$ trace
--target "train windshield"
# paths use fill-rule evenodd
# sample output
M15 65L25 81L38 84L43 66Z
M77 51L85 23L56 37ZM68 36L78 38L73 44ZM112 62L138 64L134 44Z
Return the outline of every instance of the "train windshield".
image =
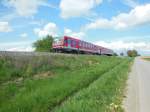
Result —
M59 37L55 38L54 39L53 44L58 45L63 44L63 38Z

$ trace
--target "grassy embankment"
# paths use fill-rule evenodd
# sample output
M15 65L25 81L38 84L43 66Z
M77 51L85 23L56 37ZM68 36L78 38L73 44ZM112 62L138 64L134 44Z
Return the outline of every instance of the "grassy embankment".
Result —
M148 61L150 61L150 57L148 58L142 58Z
M58 111L70 112L71 111L80 111L84 112L108 110L110 112L110 110L113 112L113 109L121 110L120 106L122 98L124 85L127 78L127 74L131 60L126 58L108 57L90 56L86 56L78 55L80 56L64 55L52 55L50 56L33 56L35 57L20 56L12 58L10 57L0 57L0 112L35 112Z

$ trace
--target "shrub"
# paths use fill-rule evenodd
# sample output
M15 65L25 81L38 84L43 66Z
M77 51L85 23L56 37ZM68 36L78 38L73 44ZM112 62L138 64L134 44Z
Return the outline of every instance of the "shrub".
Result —
M127 54L129 57L134 57L138 56L138 52L135 50L129 50L128 49Z

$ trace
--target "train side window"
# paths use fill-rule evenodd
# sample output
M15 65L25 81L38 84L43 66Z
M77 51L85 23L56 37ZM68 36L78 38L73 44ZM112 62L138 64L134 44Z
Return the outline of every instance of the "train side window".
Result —
M83 48L84 45L83 41L81 41L81 45Z
M74 48L74 40L72 40L72 45Z
M64 42L65 46L67 43L67 39L65 39Z
M73 40L71 40L71 46L73 46Z
M83 46L85 49L85 43L83 41Z
M76 41L72 40L71 39L71 43L72 47L76 47Z
M73 41L73 46L76 47L76 41Z
M82 46L82 42L80 40L79 42L79 46L81 47Z
M84 48L85 46L84 41L82 44Z
M71 45L71 41L72 40L68 39L68 45Z

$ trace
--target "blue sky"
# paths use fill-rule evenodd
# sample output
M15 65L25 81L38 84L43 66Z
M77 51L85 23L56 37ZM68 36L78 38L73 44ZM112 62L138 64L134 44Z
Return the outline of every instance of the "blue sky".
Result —
M19 51L33 51L32 43L37 40L44 37L47 34L55 36L61 36L66 35L71 36L91 42L95 44L101 45L110 48L114 49L116 51L124 52L129 49L136 49L144 55L150 55L150 4L149 0L1 0L0 3L0 50Z

